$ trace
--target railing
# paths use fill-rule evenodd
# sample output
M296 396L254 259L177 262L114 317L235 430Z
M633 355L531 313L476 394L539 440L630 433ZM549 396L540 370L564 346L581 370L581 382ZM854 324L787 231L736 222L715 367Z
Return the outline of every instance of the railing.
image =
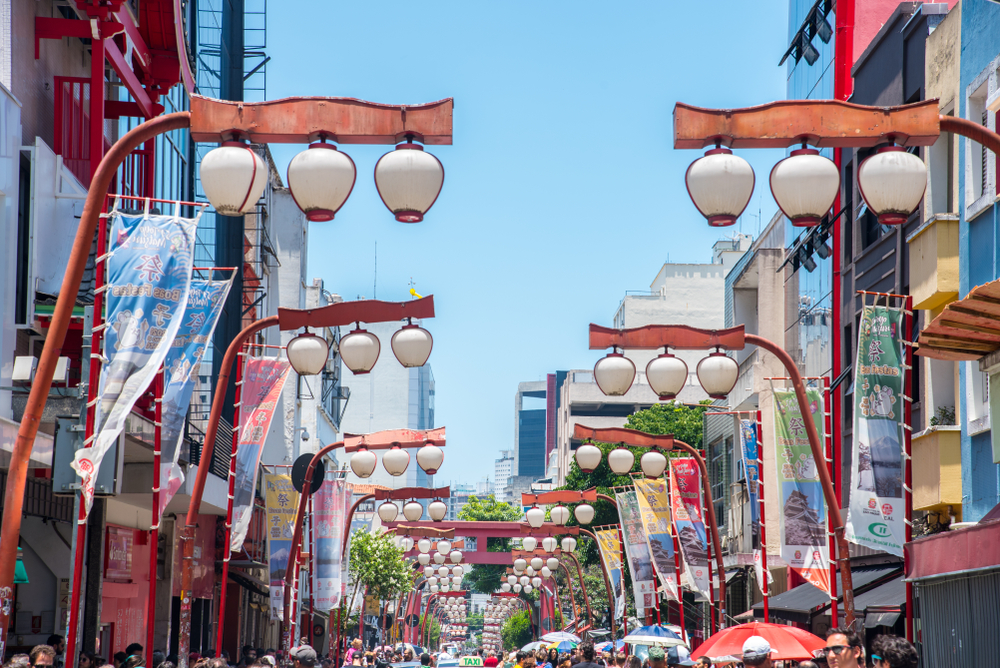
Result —
M52 493L52 480L37 478L27 478L24 496L23 513L25 515L52 519L67 523L72 523L73 517L74 501L72 497L56 496ZM0 471L0 499L5 496L8 475L6 471Z
M89 185L90 181L90 78L66 77L55 77L54 142L54 152L62 157L64 163L83 185Z

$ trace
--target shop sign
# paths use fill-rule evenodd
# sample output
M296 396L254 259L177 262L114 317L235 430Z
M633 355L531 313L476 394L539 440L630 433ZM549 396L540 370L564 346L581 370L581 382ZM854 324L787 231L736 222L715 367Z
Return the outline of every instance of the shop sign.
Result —
M133 530L116 527L107 527L107 535L104 579L112 580L131 580Z

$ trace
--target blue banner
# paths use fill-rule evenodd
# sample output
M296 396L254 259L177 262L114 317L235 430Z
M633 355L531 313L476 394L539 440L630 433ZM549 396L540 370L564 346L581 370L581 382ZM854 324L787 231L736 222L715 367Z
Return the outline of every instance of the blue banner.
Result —
M94 480L104 455L116 441L135 402L148 388L165 358L181 325L179 314L184 313L189 296L197 220L167 215L125 215L115 210L111 215L111 248L107 262L106 307L104 357L96 408L96 430L90 446L77 451L72 465L82 479L81 489L86 513L90 511L94 493Z
M741 451L750 499L752 530L756 535L759 522L758 490L759 472L758 464L759 456L756 427L752 420L740 420Z
M160 479L161 490L159 516L184 482L184 476L178 462L184 430L185 420L195 386L201 361L210 342L233 282L232 278L218 281L198 279L191 282L187 305L178 331L164 361L165 373L165 382L162 400L162 431L161 435L162 453Z

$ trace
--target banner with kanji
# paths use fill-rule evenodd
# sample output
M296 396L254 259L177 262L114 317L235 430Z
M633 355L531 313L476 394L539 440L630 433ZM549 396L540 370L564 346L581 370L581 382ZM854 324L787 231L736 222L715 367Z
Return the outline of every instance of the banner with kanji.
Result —
M621 558L621 542L617 528L596 530L595 534L598 542L601 557L611 581L614 599L614 619L622 618L625 613L625 596L623 578L623 566Z
M635 491L617 493L615 496L620 515L625 543L626 555L628 559L637 615L641 618L646 609L654 609L657 605L656 588L657 590L656 578L653 568L652 559L642 526L642 518Z
M700 592L707 601L710 597L710 586L708 548L706 530L701 511L701 498L700 471L697 464L693 458L670 458L669 463L671 511L675 531L677 535L681 558L685 564L684 575L689 587L693 590Z
M284 589L286 570L289 565L291 549L291 541L294 529L299 497L288 474L265 474L265 506L267 526L268 561L271 620L283 620Z
M905 511L903 497L903 399L904 361L902 332L904 314L901 309L865 306L861 316L854 386L853 449L850 491L845 533L847 541L902 557L905 538Z
M285 359L250 357L246 361L241 398L241 420L240 437L236 457L236 471L233 506L234 510L230 547L231 551L240 551L250 524L260 459L264 443L278 400L291 367Z
M94 482L105 454L116 442L135 403L147 390L165 359L181 324L181 318L176 316L184 312L189 298L197 220L167 215L125 215L116 211L111 214L110 251L107 259L106 324L103 355L107 361L102 365L95 414L95 431L91 446L77 450L71 465L81 478L81 490L85 511L88 515L94 498Z
M776 389L774 393L776 481L782 504L782 511L779 516L781 545L781 556L788 565L805 579L822 590L830 592L828 543L826 513L818 466L826 462L815 462L794 390ZM807 395L812 418L822 443L824 435L824 419L822 398L819 390L809 389Z
M637 500L642 520L642 526L655 571L663 588L670 600L678 600L673 538L671 532L669 499L664 479L636 478L635 483Z
M345 592L347 578L342 563L345 518L350 507L350 500L353 493L353 486L341 478L325 480L312 499L312 511L309 519L313 523L314 547L315 554L314 559L315 567L312 574L312 587L315 609L325 611L338 607Z
M162 453L160 479L161 490L158 516L162 516L163 511L184 482L184 474L178 462L182 444L186 417L196 383L201 361L212 340L213 334L233 282L231 278L227 280L210 280L196 279L191 282L188 301L181 320L181 325L166 356L164 363L165 375L162 402L162 422L161 433ZM217 446L225 448L227 444L221 443Z
M759 453L756 425L752 420L742 419L739 424L741 445L740 451L745 472L750 501L750 507L752 535L756 537L759 533L758 485L759 477L758 467Z

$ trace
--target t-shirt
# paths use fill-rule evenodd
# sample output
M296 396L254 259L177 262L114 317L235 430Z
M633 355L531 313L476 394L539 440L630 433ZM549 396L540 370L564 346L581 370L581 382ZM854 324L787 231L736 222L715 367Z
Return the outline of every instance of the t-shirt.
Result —
M573 668L601 668L597 663L584 661L574 665Z
M499 660L495 656L491 656L486 658L483 662L483 666L487 668L494 668L499 665Z

